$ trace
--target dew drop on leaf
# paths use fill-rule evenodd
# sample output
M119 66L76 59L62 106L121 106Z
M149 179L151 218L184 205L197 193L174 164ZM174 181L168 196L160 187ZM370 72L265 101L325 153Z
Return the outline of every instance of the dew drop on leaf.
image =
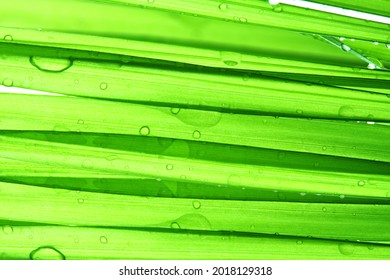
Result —
M355 246L352 244L344 243L340 243L339 245L338 243L338 248L341 254L346 255L348 256L353 255L353 254L355 250Z
M13 232L13 227L9 225L3 225L2 228L3 233L8 234L12 234Z
M108 243L108 241L107 237L103 236L100 237L100 242L104 244Z
M10 79L6 78L8 79L4 79L2 83L4 86L8 87L12 87L13 85L13 81L14 80Z
M42 246L30 252L30 259L33 260L64 260L66 259L64 254L63 254L57 249L53 247L49 246Z
M196 130L195 130L192 135L194 139L200 139L201 138L201 134L200 131Z
M144 126L140 128L139 133L140 135L144 135L145 136L150 134L150 128L148 126Z
M198 209L201 207L201 203L199 201L195 200L194 202L193 200L192 206L193 204L193 208Z
M100 84L100 89L102 90L106 90L108 88L108 84L103 82L103 83Z

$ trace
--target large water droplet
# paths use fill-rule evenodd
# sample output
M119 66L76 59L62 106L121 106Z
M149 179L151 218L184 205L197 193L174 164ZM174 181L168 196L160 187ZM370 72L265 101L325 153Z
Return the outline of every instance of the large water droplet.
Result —
M142 135L146 136L150 134L150 130L148 126L144 126L140 128L139 133Z
M104 82L100 84L100 89L102 90L106 90L108 88L108 84Z
M179 224L176 222L172 222L170 226L172 229L180 229L181 228Z
M197 130L195 130L192 135L194 139L200 139L201 137L201 133Z
M228 9L228 5L224 3L223 3L219 5L219 9L222 11L224 11Z
M100 242L104 244L108 243L108 241L107 237L103 236L100 237Z
M9 225L3 225L2 228L3 233L8 234L12 234L13 232L13 227Z
M338 246L338 248L341 254L349 256L353 254L355 250L355 245L346 243L340 243Z
M176 114L175 115L179 113L180 112L180 108L171 108L171 110L170 110L172 114Z
M225 51L221 51L220 53L220 57L223 62L225 65L233 67L238 65L241 61L241 54L239 53Z
M200 214L187 214L180 217L180 218L175 221L179 224L180 224L180 228L185 229L187 229L208 230L212 228L210 223L208 219L204 216Z
M297 240L296 243L298 245L302 245L303 243L303 241L301 240Z
M55 58L45 57L34 56L30 57L30 62L33 66L42 71L55 72L60 72L64 71L72 66L73 62L72 60L64 58Z
M173 169L173 165L171 164L167 164L166 167L167 170L172 170Z
M14 38L10 35L5 35L3 39L7 41L12 41L13 39Z
M13 85L13 80L8 78L7 78L3 80L2 84L7 87L12 87Z
M81 125L85 124L84 123L84 120L80 119L79 119L77 123Z
M365 185L365 181L361 180L359 181L358 182L358 186L364 186Z
M194 202L193 200L192 206L193 204L193 208L198 209L201 207L201 203L199 201L195 200Z
M31 251L30 255L30 259L33 260L64 260L66 259L64 254L63 254L57 249L53 247L49 246L43 246Z

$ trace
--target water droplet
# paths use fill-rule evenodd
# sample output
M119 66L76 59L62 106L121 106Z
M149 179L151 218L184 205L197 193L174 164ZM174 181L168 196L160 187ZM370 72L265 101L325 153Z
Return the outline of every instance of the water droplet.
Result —
M145 136L150 134L150 130L148 126L144 126L140 128L139 133L140 135L144 135Z
M340 197L339 195L340 199L344 199L345 197L345 195L340 195Z
M33 66L42 71L53 72L62 72L66 70L72 66L73 65L73 61L69 59L65 58L55 58L47 57L33 56L31 57L30 58L30 62Z
M347 46L349 45L342 44L341 47L342 50L346 52L347 52L351 51L351 47Z
M76 84L79 84L79 80L75 79L77 80L74 80L75 85Z
M373 42L374 45L379 45L379 42Z
M372 70L375 69L376 69L376 65L372 63L369 63L367 67L367 68Z
M84 203L84 199L78 199L78 203Z
M107 237L103 236L100 237L100 242L104 244L106 244L108 241Z
M148 3L154 3L156 1L154 0L147 0Z
M280 0L270 0L268 1L270 5L278 5L280 2Z
M322 209L323 212L326 212L327 210L326 206L325 208L324 206Z
M235 174L228 176L227 184L233 186L237 186L241 185L241 177L237 175L233 175Z
M228 66L237 66L241 61L241 54L239 53L225 51L221 51L220 53L220 57L224 64Z
M303 114L303 111L298 109L297 111L296 109L296 113L300 115Z
M75 243L79 243L79 238L75 238L74 241Z
M353 107L349 106L341 106L338 113L339 113L340 116L345 117L354 117L355 113Z
M297 240L296 243L298 245L302 245L303 243L303 241L301 240Z
M281 192L277 192L277 196L279 200L283 201L286 200L286 196L285 193Z
M305 196L307 194L305 192L301 192L300 195L301 196Z
M195 130L192 135L194 137L192 138L199 139L201 138L201 133L197 130Z
M3 225L2 228L3 233L8 234L12 234L13 232L13 227L9 225Z
M201 203L199 201L195 200L194 202L193 200L192 206L193 204L193 208L198 209L201 207Z
M247 18L243 17L240 17L239 20L241 23L247 23Z
M278 152L277 156L279 160L280 159L284 159L286 155L287 154L283 151L279 151L281 152Z
M340 37L339 40L342 41L346 40L346 38L342 37Z
M93 166L93 161L88 159L86 161L85 159L82 163L82 167L87 168L92 168Z
M108 84L103 82L103 83L100 84L100 89L102 90L106 90L108 88Z
M30 256L29 256L31 260L64 260L66 259L64 253L63 255L60 251L53 247L47 246L42 246L30 252Z
M5 35L4 38L4 40L8 41L12 41L13 39L14 38L10 35Z
M77 123L81 125L84 124L84 120L80 119L79 119Z
M367 247L369 250L374 250L374 248L375 248L373 244L368 244Z
M341 254L346 255L348 256L353 254L355 250L355 245L346 243L340 243L339 245L338 243L338 248Z
M278 13L283 11L283 9L282 5L278 4L274 6L273 5L273 10L274 12L278 12Z
M387 44L386 46L389 50L390 48L390 44Z
M173 165L171 164L167 164L166 167L167 170L172 170L173 169Z
M10 79L6 78L8 79L4 79L2 83L4 86L8 87L12 87L13 85L13 81L14 80Z
M372 121L367 121L367 124L372 125L376 123Z
M248 74L244 74L242 78L243 81L248 81L250 77L250 75Z
M117 155L113 154L115 155L110 155L106 157L106 160L111 161L115 161L113 160L119 159L118 155Z
M179 113L180 112L180 108L171 108L171 110L170 110L172 114L176 114L175 115Z
M322 148L323 151L327 150L327 148L328 147L324 146Z
M171 224L171 228L174 229L180 229L181 228L179 224L176 222L172 222Z
M219 5L219 9L222 11L224 11L228 9L228 5L224 3L223 3Z
M365 181L361 180L359 181L358 182L358 186L364 186L365 185Z

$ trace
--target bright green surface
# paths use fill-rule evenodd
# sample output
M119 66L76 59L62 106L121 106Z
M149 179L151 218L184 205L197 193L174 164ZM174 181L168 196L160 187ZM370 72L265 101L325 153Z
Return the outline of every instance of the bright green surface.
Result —
M17 0L1 3L0 38L0 178L0 259L390 259L390 47L389 25L284 5L271 6L267 1L253 0L218 1L214 0L123 0L103 1L81 0ZM335 1L317 2L389 17L387 1ZM12 90L21 94L23 89L45 91L63 96L12 94Z

